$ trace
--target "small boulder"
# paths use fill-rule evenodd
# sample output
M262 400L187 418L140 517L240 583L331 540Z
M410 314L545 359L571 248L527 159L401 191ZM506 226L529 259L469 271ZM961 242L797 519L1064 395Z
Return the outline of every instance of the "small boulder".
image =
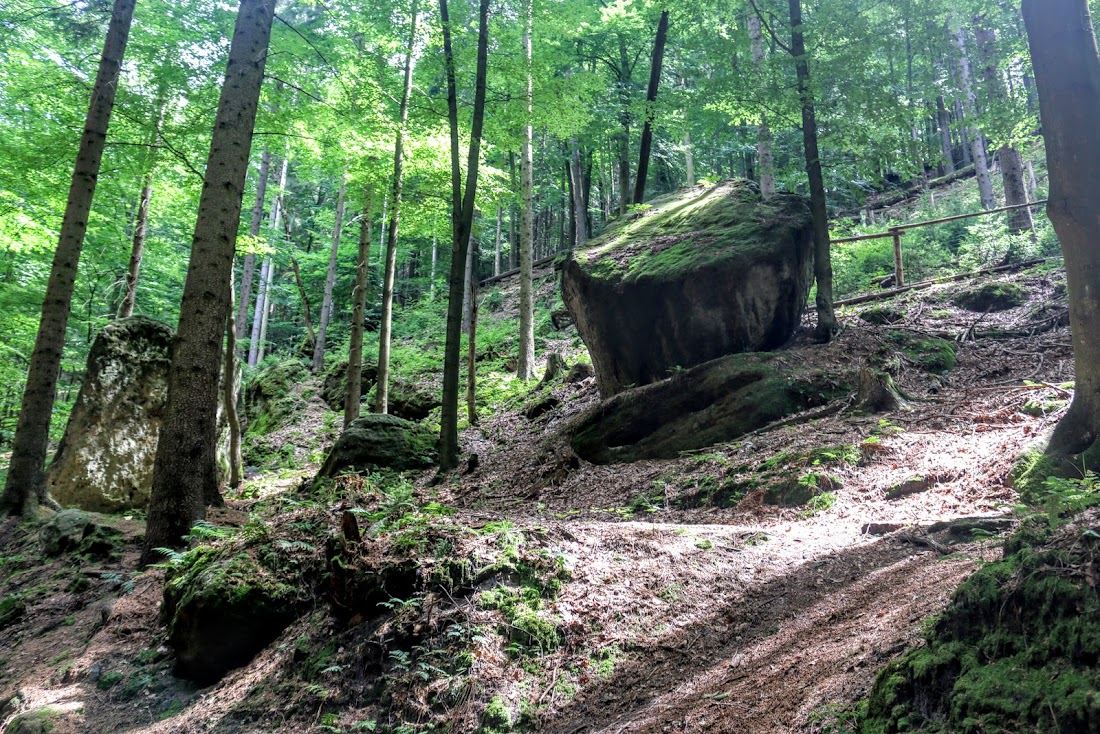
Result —
M723 357L677 374L661 382L627 391L603 402L580 420L573 432L572 448L583 459L599 464L675 458L685 451L695 450L731 440L795 413L820 405L848 392L847 386L824 374L786 367L769 354L750 353Z
M203 686L219 681L228 671L245 665L303 612L305 603L303 590L289 580L280 578L258 562L245 549L204 546L190 552L181 568L170 570L165 582L162 620L168 624L168 644L176 653L176 674Z
M250 434L265 435L283 426L295 415L305 411L306 401L295 388L310 378L309 371L304 362L295 359L281 362L266 361L247 383L244 392L245 415L247 419L246 432Z
M114 321L106 325L97 336L88 357L86 376L56 455L47 472L47 485L50 493L60 504L100 512L114 512L145 507L151 490L153 464L167 393L167 376L173 332L167 325L139 316Z
M428 417L434 409L441 406L440 395L399 379L391 379L389 389L387 409L389 414L410 421L418 421ZM367 396L368 403L373 404L377 388L375 385Z
M320 396L333 411L344 411L347 389L347 378L348 360L344 359L331 363L323 373ZM362 366L361 389L361 398L367 396L377 379L377 365L365 360Z
M92 516L79 510L69 509L60 511L53 515L40 531L39 538L43 553L48 556L55 556L74 551L100 558L108 558L115 554L121 542L123 534L115 528L96 523Z
M390 468L398 470L421 469L434 465L436 437L434 433L425 427L392 415L368 414L354 420L337 440L318 473L318 478L335 476L344 471L362 472L377 468Z
M621 220L582 251L572 253L564 265L562 277L563 301L591 355L600 392L604 397L663 379L673 373L731 353L771 350L784 344L798 327L812 281L814 247L809 206L805 197L783 193L764 202L754 184L746 181L728 181L712 187L693 187L654 201L652 209L641 217Z
M978 287L966 290L955 296L953 303L957 306L973 312L994 312L1003 311L1023 305L1027 300L1028 296L1027 291L1015 283L1003 282L996 282L982 285Z

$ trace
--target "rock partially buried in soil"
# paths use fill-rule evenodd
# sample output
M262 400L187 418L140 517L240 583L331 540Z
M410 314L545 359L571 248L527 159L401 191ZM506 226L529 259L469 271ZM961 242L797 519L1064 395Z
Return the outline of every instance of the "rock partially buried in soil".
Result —
M391 382L389 389L387 410L389 414L409 421L418 421L428 417L432 410L442 405L438 395L396 379ZM367 396L367 404L373 404L377 388L376 385Z
M563 299L592 357L600 393L605 397L666 378L678 368L691 367L727 354L774 349L787 341L799 324L812 281L813 245L809 208L804 197L783 194L764 202L751 182L731 181L708 188L695 187L654 201L655 212L617 224L585 250L573 254L565 264L562 277Z
M1027 300L1027 291L1015 283L998 282L987 284L961 292L952 300L955 305L973 312L995 312L1007 310L1024 304Z
M308 379L309 373L305 364L297 360L274 362L265 360L260 369L250 379L244 389L245 415L247 419L246 431L250 434L266 435L286 424L292 417L305 409L305 400L295 392L294 387Z
M389 468L398 470L421 469L432 465L435 461L436 435L424 426L391 415L377 414L368 414L353 421L336 442L318 473L317 478L333 477L343 472L362 472L378 468Z
M797 412L820 405L847 392L849 388L831 376L808 370L785 367L770 354L753 353L726 356L683 372L661 382L625 392L603 402L581 420L573 431L572 447L579 456L594 463L630 462L645 459L676 458L681 452L694 450L731 440Z
M344 359L333 363L324 371L320 396L333 411L343 411L345 407L347 388L347 378L348 360ZM361 391L360 398L367 396L377 380L377 365L372 362L363 361L361 377Z
M96 523L92 516L79 510L70 509L61 511L53 515L40 530L39 538L43 553L48 556L55 556L75 551L102 558L110 557L117 549L123 535L118 529Z
M247 551L237 548L222 550L206 546L190 552L183 567L169 572L165 585L161 619L168 624L169 645L176 653L176 674L203 686L217 682L229 671L247 664L259 652L276 638L304 609L305 590L277 576L257 562Z

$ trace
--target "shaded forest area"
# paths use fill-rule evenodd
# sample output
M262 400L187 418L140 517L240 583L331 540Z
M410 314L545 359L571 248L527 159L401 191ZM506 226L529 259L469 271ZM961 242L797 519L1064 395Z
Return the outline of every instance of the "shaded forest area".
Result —
M0 460L0 724L5 732L721 732L1090 732L1100 723L1095 550L1100 402L1094 200L1100 176L1100 64L1087 0L981 3L766 0L673 7L645 1L314 3L287 0L2 4L0 244Z

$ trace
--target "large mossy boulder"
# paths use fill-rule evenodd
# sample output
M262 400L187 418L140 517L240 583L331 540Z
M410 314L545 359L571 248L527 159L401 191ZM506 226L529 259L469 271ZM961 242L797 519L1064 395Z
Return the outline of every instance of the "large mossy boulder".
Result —
M1008 282L994 282L967 289L957 294L953 299L953 303L957 306L973 312L999 312L1020 306L1028 301L1028 293L1024 288L1014 283Z
M786 366L772 354L751 353L726 356L682 372L664 381L627 391L606 400L581 419L573 431L572 447L580 457L595 463L631 462L640 460L676 458L681 453L729 441L792 414L824 403L847 392L849 388L830 375Z
M441 400L438 392L426 389L425 387L409 383L399 378L392 378L389 387L387 410L389 414L411 421L420 421L429 416L433 410L441 406ZM366 395L368 404L373 404L376 394L377 384Z
M330 363L323 373L320 396L333 411L343 411L345 407L347 388L347 378L348 360L344 359ZM377 380L377 365L370 361L364 361L362 369L360 398L367 396Z
M423 469L434 464L436 456L436 435L425 426L390 415L378 414L368 414L353 421L337 440L318 473L318 478L332 477L344 472L366 472L373 469L386 468L398 470Z
M244 391L245 415L247 419L246 432L250 434L265 435L287 424L292 418L305 410L306 402L298 388L311 377L309 370L304 362L297 360L278 361L266 359L248 381Z
M209 685L219 680L229 671L247 664L303 612L307 599L306 590L295 580L281 577L259 562L246 548L202 546L188 553L177 568L170 570L166 579L161 615L168 628L168 643L176 654L176 674L201 685Z
M654 201L652 210L614 225L587 248L573 254L563 267L562 286L564 302L591 354L601 394L606 397L665 378L675 370L694 366L727 354L769 350L784 344L796 330L808 297L813 271L813 238L808 200L794 194L781 194L765 202L752 182L731 180L712 187L694 187Z
M173 332L167 325L145 317L139 316L110 322L98 334L89 353L85 378L54 460L47 473L47 485L52 496L62 505L73 505L89 511L116 512L146 506L151 488L153 463L167 396L167 377Z

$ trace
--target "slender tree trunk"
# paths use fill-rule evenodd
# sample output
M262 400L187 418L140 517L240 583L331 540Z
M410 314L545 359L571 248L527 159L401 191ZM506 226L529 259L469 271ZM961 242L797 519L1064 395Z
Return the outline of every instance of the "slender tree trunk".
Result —
M273 263L272 255L268 255L263 258L261 266L258 291L254 310L247 363L250 368L255 367L261 358L261 328L267 304L269 276Z
M502 260L501 254L502 234L502 229L503 207L498 204L497 209L495 233L494 246L494 265L493 274L495 278L500 275Z
M264 301L262 313L260 315L260 324L257 348L257 364L263 361L267 350L267 335L270 316L273 312L273 303L272 290L274 277L275 263L272 258L267 271L265 282L264 281L263 290L266 296Z
M292 269L303 307L304 324L307 332L307 337L309 348L314 348L317 342L317 337L312 322L311 311L307 294L301 277L299 264L296 259L292 257L291 262Z
M242 478L241 429L237 406L237 397L239 390L235 319L236 315L235 302L235 286L233 282L233 271L230 267L229 305L226 328L226 348L224 360L223 387L222 399L229 433L229 454L230 474L228 484L233 490L240 486ZM221 500L220 496L215 491L215 496L208 499Z
M435 301L436 285L436 281L438 254L438 238L433 228L432 241L430 275L430 300Z
M230 49L228 64L217 112L181 306L180 318L168 380L168 398L158 442L148 514L146 540L140 562L143 566L160 557L159 547L179 547L195 522L205 517L204 496L217 491L215 438L222 339L229 313L233 254L252 137L276 0L242 0Z
M535 230L533 192L533 120L532 41L532 0L528 0L528 13L523 41L527 63L527 116L520 159L521 197L521 221L519 238L520 282L520 297L519 353L517 363L517 376L524 381L532 380L535 375L533 280L533 270Z
M969 125L968 132L971 148L971 156L974 163L982 207L986 210L996 208L996 202L993 192L984 137L975 127ZM960 56L959 79L964 97L964 113L968 116L972 116L977 112L976 97L971 79L970 64L966 44L966 30L960 26L954 33L954 40Z
M1029 201L1027 188L1024 177L1025 169L1022 157L1015 146L1006 144L999 150L1000 165L1005 194L1005 206L1011 206L1025 204ZM1008 223L1009 231L1014 234L1033 231L1034 227L1030 208L1024 207L1008 212Z
M243 257L241 290L236 319L236 338L239 342L244 338L247 328L247 316L251 298L253 282L255 275L255 263L256 255L250 252ZM261 158L254 202L251 212L251 218L249 232L250 238L256 238L260 235L265 201L267 180L269 176L271 155L265 144Z
M654 107L658 93L669 21L669 10L661 11L657 30L651 64L651 72L646 99L646 112L640 146L639 163L633 197L633 204L643 204L647 180L652 141L652 124L655 117Z
M478 306L477 300L478 294L478 288L477 277L472 277L469 295L470 311L470 321L468 329L467 376L467 392L466 396L467 410L468 425L477 425L478 421L476 406L476 341ZM470 251L472 255L471 260L471 270L476 272L479 261L479 253L478 242L476 238L471 241Z
M49 501L44 472L50 425L77 271L98 176L134 9L134 0L115 0L80 143L58 241L43 302L39 326L31 358L4 491L0 506L9 513L35 518L40 501Z
M508 235L509 249L508 261L509 263L509 270L514 270L518 268L518 254L519 246L515 224L516 220L516 208L514 203L509 204L509 231ZM515 153L510 150L508 155L510 176L511 190L516 191L518 182L516 172Z
M319 324L312 360L312 367L314 372L319 374L323 367L327 329L332 317L333 307L333 292L335 283L337 260L340 240L342 233L345 205L346 183L341 181L337 201L334 229Z
M685 126L683 142L685 158L685 174L687 186L694 186L696 182L694 153L693 153L692 142L689 129Z
M575 231L572 246L576 248L583 247L588 238L587 219L587 210L585 202L582 157L578 140L574 137L571 142L571 163L569 168L572 194L572 206Z
M943 95L937 97L936 101L937 107L937 118L941 141L941 151L944 163L944 171L946 175L955 172L956 168L954 163L953 148L950 127L950 117L946 108Z
M448 109L451 149L452 197L452 255L450 268L441 416L441 432L439 442L440 468L444 472L457 466L459 454L458 432L459 368L461 357L461 330L463 269L472 228L485 106L488 46L488 20L490 0L479 0L477 59L470 142L468 153L466 186L463 193L460 162L457 91L447 0L439 0L443 37L448 90ZM528 29L531 12L528 6Z
M831 252L823 175L818 143L816 120L808 57L805 46L801 10L801 0L789 0L789 8L792 31L791 53L794 58L802 111L803 137L811 202L811 211L815 244L814 270L817 285L816 298L817 322L814 338L820 342L830 341L838 328L833 306Z
M379 337L378 371L374 409L378 413L388 413L393 300L399 225L402 200L403 178L403 157L404 139L412 88L415 63L415 50L417 31L418 1L413 0L408 41L406 48L403 95L400 104L398 126L395 143L392 202L387 231L384 272L381 323Z
M473 303L473 282L475 278L475 273L474 252L476 248L476 238L474 238L472 245L467 248L467 253L464 270L463 293L463 311L462 332L468 334L472 317Z
M371 236L371 221L374 192L372 186L366 185L364 192L364 200L360 223L356 272L356 284L353 296L353 313L349 346L349 354L347 376L347 391L345 399L344 430L359 416L362 391L363 340L368 281L369 252Z
M766 201L775 195L776 189L774 174L774 161L772 149L772 137L766 113L762 112L757 127L757 169L761 194ZM764 60L765 56L760 19L750 1L747 17L747 23L750 40L752 61L755 74L760 78L764 72Z
M620 194L619 207L620 215L626 215L631 202L630 189L630 101L631 81L633 65L630 60L625 38L622 32L618 32L619 61L618 88L620 110L619 114L621 130L618 139L619 173L619 190Z
M1050 178L1047 210L1062 247L1067 275L1071 332L1074 351L1076 386L1070 408L1055 429L1048 449L1052 454L1072 457L1088 451L1081 462L1073 461L1074 467L1096 469L1095 445L1100 432L1100 339L1095 338L1095 329L1100 320L1100 230L1100 152L1095 131L1100 130L1100 62L1087 0L1023 0L1023 9L1038 92Z

